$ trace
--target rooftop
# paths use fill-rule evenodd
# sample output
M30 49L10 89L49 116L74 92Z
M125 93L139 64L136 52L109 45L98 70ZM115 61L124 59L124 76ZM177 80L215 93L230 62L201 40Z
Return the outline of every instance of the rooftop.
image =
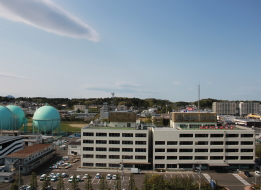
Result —
M10 154L4 157L7 157L22 158L24 158L34 153L38 152L47 147L53 144L36 144L32 146L28 146L24 149Z
M12 140L18 140L22 139L22 137L16 136L0 136L0 143L4 143Z

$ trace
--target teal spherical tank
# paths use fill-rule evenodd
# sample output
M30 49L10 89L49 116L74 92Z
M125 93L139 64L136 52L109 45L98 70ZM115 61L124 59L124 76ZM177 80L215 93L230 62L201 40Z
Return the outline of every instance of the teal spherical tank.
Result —
M11 111L7 108L3 106L0 106L0 130L13 130L13 115Z
M9 106L5 106L13 113L14 117L14 124L13 128L16 130L22 127L22 125L26 123L27 119L25 118L25 114L23 110L19 107L14 105L7 105Z
M33 125L41 132L48 133L56 129L60 124L60 115L58 111L53 107L48 105L44 106L43 106L36 110L33 117Z

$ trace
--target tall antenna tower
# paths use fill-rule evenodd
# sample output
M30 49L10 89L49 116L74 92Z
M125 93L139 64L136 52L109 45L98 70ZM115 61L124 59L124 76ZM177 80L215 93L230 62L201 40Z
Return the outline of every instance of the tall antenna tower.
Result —
M115 93L113 92L111 93L112 97L112 108L114 105L114 99L115 95L114 97Z
M200 103L199 105L200 97L200 84L198 84L198 112L200 112Z

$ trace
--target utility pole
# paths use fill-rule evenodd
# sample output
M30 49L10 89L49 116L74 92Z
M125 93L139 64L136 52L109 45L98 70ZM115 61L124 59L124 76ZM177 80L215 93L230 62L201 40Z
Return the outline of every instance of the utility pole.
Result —
M199 107L200 103L199 105L200 97L200 84L198 84L198 112L200 112L200 105Z
M123 166L124 168L123 164L123 160L122 159L121 168L121 187L123 190Z

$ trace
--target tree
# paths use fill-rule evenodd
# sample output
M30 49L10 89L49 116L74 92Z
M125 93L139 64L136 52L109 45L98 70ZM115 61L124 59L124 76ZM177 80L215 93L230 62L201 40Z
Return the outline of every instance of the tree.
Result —
M149 179L149 181L152 186L152 188L150 189L157 190L164 190L165 188L165 183L166 183L162 175L156 175L158 174L154 175Z
M48 186L52 185L51 184L50 181L51 180L46 177L48 176L45 176L43 184L41 190L47 190Z
M108 187L105 175L101 175L99 187L99 190L107 190L108 188Z
M93 190L92 184L91 181L92 177L93 176L89 175L88 176L85 183L84 188L84 190Z
M73 178L71 186L71 190L78 190L79 189L77 180L76 179L76 175L74 175Z
M37 182L37 178L35 172L32 172L31 177L30 185L32 190L37 190L38 187Z
M133 173L131 173L128 185L128 190L134 190L135 186L135 182Z
M256 151L256 157L260 158L261 156L261 144L256 144L256 148L255 153Z
M65 189L64 184L63 178L60 176L59 175L59 180L58 181L56 190L64 190Z
M15 182L14 182L11 187L10 190L18 190L19 188L18 189L18 184Z
M149 174L145 174L144 180L143 181L142 190L151 190L152 188L152 184L151 186L150 179L151 175Z
M23 179L22 179L22 176L19 170L17 175L16 175L16 179L15 182L18 186L20 185L21 186L24 185ZM20 187L19 188L20 188Z
M116 179L114 183L115 190L121 190L121 180L119 175L117 172L116 177Z

